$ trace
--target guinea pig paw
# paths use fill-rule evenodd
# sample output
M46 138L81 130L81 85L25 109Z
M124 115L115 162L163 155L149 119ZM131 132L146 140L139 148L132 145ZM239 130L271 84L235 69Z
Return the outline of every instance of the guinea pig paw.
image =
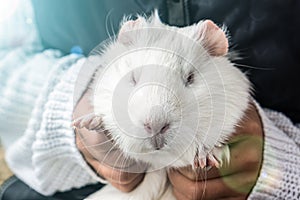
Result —
M230 156L230 152L228 144L223 146L219 146L215 147L212 151L208 156L208 161L209 165L214 166L218 168L222 167L224 163L227 165L229 164Z
M203 154L199 154L199 152L197 152L197 153L194 160L194 166L192 167L197 168L201 167L199 168L204 169L207 165L207 156Z
M102 127L102 117L94 114L95 113L91 113L86 115L85 115L77 119L76 119L72 122L72 126L80 129L83 128L85 128L89 130L94 130L96 131L101 129Z
M222 165L223 164L221 159L219 158L218 157L218 156L211 154L210 153L207 157L208 161L208 165L213 167L220 168Z
M96 115L92 120L90 124L89 125L89 130L93 130L98 131L103 129L103 123L102 118L103 117L99 116Z

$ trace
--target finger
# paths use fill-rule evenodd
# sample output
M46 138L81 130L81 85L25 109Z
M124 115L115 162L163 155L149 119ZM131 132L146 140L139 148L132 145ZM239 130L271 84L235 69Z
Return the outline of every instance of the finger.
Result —
M185 176L189 179L193 181L207 180L220 177L219 169L212 167L212 168L208 170L199 168L193 169L192 166L187 166L189 167L185 167L177 169L181 174Z
M86 159L87 162L91 167L98 175L102 177L108 181L113 183L124 184L124 185L128 184L138 177L140 174L144 174L142 173L130 173L128 172L115 169L109 166L107 166L95 159L91 156L87 156Z
M251 102L248 108L245 112L243 119L241 120L236 128L235 134L234 132L233 135L237 135L244 134L251 135L262 136L263 135L263 131L261 119L258 113L256 106L252 103ZM233 138L232 143L234 140Z
M104 158L106 154L115 151L119 150L113 142L103 133L95 133L94 131L90 131L86 129L77 129L76 131L75 129L76 135L76 140L78 148L82 151L88 151L94 157L100 161ZM121 153L117 154L120 155L120 154Z
M241 172L257 170L258 171L261 165L262 160L263 148L263 143L262 138L256 136L244 135L240 135L239 138L240 140L234 144L230 145L229 144L230 152L230 156L229 163L225 165L222 166L218 171L221 176L227 176L233 174L235 174ZM210 179L214 177L216 177L216 173L212 170L213 171L209 170L206 176Z
M91 122L92 122L95 117L95 114L93 113L89 113L89 114L81 116L81 117L74 119L72 123L70 124L74 127L79 128L85 128L89 129L89 126Z
M110 182L109 180L110 184L111 184L115 187L123 192L129 192L133 190L143 181L144 176L145 175L141 174L135 178L132 182L126 184L122 184L114 182Z
M205 199L215 199L229 197L237 197L242 194L246 194L250 191L254 184L257 176L257 172L240 173L225 177L217 179L211 179L211 180L195 182L190 180L181 174L177 171L173 171L172 173L169 173L169 179L175 189L179 192L186 195L188 199L193 199L196 195L196 197L200 197L204 194Z
M97 145L97 144L89 146L85 144L85 141L80 139L80 135L76 134L76 143L79 150L80 150L84 157L86 157L90 159L94 159L96 160L103 165L109 166L120 171L128 172L141 173L145 172L147 165L144 163L139 162L138 164L134 159L132 159L125 156L124 156L120 149L111 144L107 144L107 149L102 147L106 144Z
M93 159L92 160L88 160L89 163L93 168L96 172L98 174L105 178L108 181L112 183L120 184L125 185L130 183L140 175L140 173L132 173L120 171L110 167L102 164L97 161L98 160Z
M75 135L76 145L79 151L83 156L84 159L93 159L93 157L90 153L86 148L85 145L78 135L78 134Z
M105 149L102 144L106 142L104 142L102 141L106 139L99 139L99 137L103 137L99 134L99 135L88 133L91 135L88 140L83 139L81 135L87 131L86 129L80 129L80 131L76 129L76 133L75 137L76 141L76 145L80 152L86 157L98 159L100 162L104 156L104 155L109 151ZM93 143L89 142L92 141L93 141ZM99 144L96 143L99 142ZM103 156L101 157L100 155L101 155Z
M129 192L133 190L142 181L144 177L144 174L140 173L131 173L119 171L111 168L104 165L98 164L100 163L95 160L91 160L93 161L89 161L89 162L94 170L95 168L96 173L103 177L111 184L118 189L124 192Z
M246 137L241 137L241 140L233 145L230 146L230 161L228 165L226 165L222 166L219 170L219 172L222 176L226 176L240 172L245 171L259 170L262 160L263 147L263 143L262 138L261 138L254 136L244 136Z
M108 138L105 132L101 132L91 131L84 128L80 129L77 129L76 127L75 131L76 137L78 137L77 139L82 141L83 145L84 143L86 147L97 147L97 148L101 147L104 149L105 149L113 145L114 144L110 141L112 140ZM107 145L110 144L110 146L104 146Z
M252 189L256 182L259 172L258 170L253 170L251 171L243 172L239 172L239 173L223 177L222 181L223 181L226 186L232 191L235 191L232 194L248 195L249 193ZM232 196L228 196L226 197L230 197Z
M191 200L189 199L185 196L185 195L181 193L177 190L174 188L173 189L173 194L177 200Z
M262 141L255 137L247 137L247 139L243 139L238 143L234 145L230 146L230 161L228 165L224 165L218 169L214 167L206 171L205 169L197 168L195 171L191 166L187 167L178 169L183 175L187 177L191 180L208 180L222 176L226 176L240 172L245 171L259 170L262 160Z
M187 199L194 199L202 197L204 192L206 198L210 197L213 199L229 196L231 193L226 186L222 181L218 181L221 179L215 179L204 181L196 182L198 181L192 181L187 178L181 174L177 171L173 171L173 172L169 174L169 179L170 181L173 186L174 190L176 190L180 193L185 195ZM211 193L212 188L210 187L214 187L212 192Z

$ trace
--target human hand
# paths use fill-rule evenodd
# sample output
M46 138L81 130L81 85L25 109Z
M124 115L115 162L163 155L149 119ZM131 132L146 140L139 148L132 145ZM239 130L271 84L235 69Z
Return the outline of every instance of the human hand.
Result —
M243 119L228 143L230 150L230 163L227 165L223 165L220 169L214 168L207 171L198 168L195 172L191 166L175 170L171 170L168 174L170 181L173 186L173 193L178 200L214 199L232 199L237 200L242 199L246 199L256 182L260 169L262 160L263 148L263 129L261 121L257 111L253 103L251 103Z
M77 147L86 161L97 174L105 179L112 185L123 192L129 192L135 189L142 181L144 177L144 173L139 173L143 171L143 166L131 160L126 159L122 154L120 150L114 146L113 142L106 136L104 132L95 131L91 131L85 128L81 128L79 129L75 129L76 135L76 143ZM86 93L81 99L74 110L73 119L76 119L89 113L93 113L93 109L89 102L88 97L88 93Z

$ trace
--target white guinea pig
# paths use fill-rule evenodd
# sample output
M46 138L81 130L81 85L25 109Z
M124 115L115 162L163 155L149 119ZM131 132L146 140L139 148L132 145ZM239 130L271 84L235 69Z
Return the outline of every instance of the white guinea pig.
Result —
M226 56L228 52L228 40L224 31L211 21L206 20L190 26L181 28L169 26L162 23L155 12L150 18L139 17L135 20L125 20L122 24L118 36L104 47L100 53L90 57L97 65L101 66L95 74L92 86L93 94L91 98L95 113L75 121L74 125L80 128L85 127L91 130L98 130L105 129L112 141L128 158L148 164L147 172L143 181L135 190L129 193L123 193L109 185L92 195L88 199L114 200L127 199L147 200L173 199L170 185L167 180L167 170L174 167L183 167L189 165L203 168L209 165L219 167L225 162L229 162L229 148L224 144L242 118L250 99L250 84L245 75L232 65Z

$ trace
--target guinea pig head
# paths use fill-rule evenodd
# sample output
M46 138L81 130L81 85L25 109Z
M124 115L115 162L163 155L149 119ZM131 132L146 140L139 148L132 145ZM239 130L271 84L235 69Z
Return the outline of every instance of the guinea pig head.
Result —
M139 16L137 20L131 20L124 22L116 40L104 50L100 58L102 67L95 76L94 80L92 101L95 111L95 116L101 116L101 123L116 144L126 155L146 162L157 163L164 165L183 166L193 163L196 152L207 153L215 146L225 141L234 130L235 126L241 118L247 106L249 97L249 82L242 73L231 64L225 56L228 51L228 40L224 31L209 20L201 21L197 24L182 28L174 27L163 24L156 15L147 19Z

